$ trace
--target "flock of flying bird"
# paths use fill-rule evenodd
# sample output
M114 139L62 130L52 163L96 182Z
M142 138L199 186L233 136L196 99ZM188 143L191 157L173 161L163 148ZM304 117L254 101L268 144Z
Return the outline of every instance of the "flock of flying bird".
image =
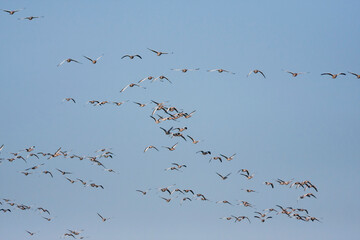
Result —
M15 161L21 161L28 165L29 162L38 161L49 160L61 157L68 159L75 159L81 161L86 160L94 166L101 166L104 172L113 173L117 173L112 169L106 168L101 159L113 158L114 154L110 150L105 148L95 151L96 154L87 156L81 156L78 154L71 154L70 151L65 151L60 147L54 152L50 152L36 151L36 147L32 146L13 152L9 152L7 157L4 157L3 149L6 147L3 143L0 147L0 163L6 161L11 163ZM75 176L75 175L72 171L57 168L51 169L47 168L47 163L42 162L27 168L18 172L27 177L33 175L47 175L51 178L63 177L64 181L73 184L79 182L80 186L85 187L104 189L103 185L94 183L92 180L85 180ZM0 212L4 213L11 213L17 210L28 211L34 210L33 211L41 213L40 217L50 223L55 217L52 218L51 211L41 206L37 207L28 204L18 203L11 199L7 198L0 199ZM70 237L79 239L83 239L85 236L79 236L82 231L70 230L69 229L64 233L63 237ZM37 233L26 230L26 231L31 237ZM102 222L107 219L102 218Z
M178 187L174 185L134 190L143 196L147 196L152 192L167 203L180 199L180 205L197 200L232 206L240 206L254 209L253 214L248 216L235 214L219 218L227 221L240 222L244 220L250 223L253 219L264 222L281 214L293 219L309 222L319 221L319 219L309 214L309 210L296 207L285 207L278 205L262 210L256 208L254 204L244 200L211 200L205 195L187 187ZM100 166L107 173L117 173L112 169L106 168L101 159L113 158L114 154L106 148L96 151L97 155L93 156L82 156L65 151L60 147L54 152L45 152L35 151L35 146L25 148L16 152L10 152L8 157L4 157L4 143L0 148L0 163L6 162L22 161L26 163L35 160L40 161L45 158L49 160L59 157L88 161L95 166ZM26 177L34 174L48 176L52 178L60 177L71 184L77 183L81 186L97 189L105 189L104 185L76 177L71 171L57 168L48 170L45 163L40 163L18 172ZM154 120L155 124L159 124L165 121L172 121L176 124L178 119L189 119L195 114L196 110L187 112L177 107L168 105L164 102L159 102L152 100L148 103L142 103L134 101L132 102L142 108L152 104L150 118ZM143 152L154 151L159 152L163 149L171 152L176 151L181 142L189 142L196 145L202 141L186 133L189 129L185 126L168 128L159 127L163 134L173 139L180 139L176 143L163 146L148 145L144 147ZM41 217L47 221L52 221L50 211L42 207L35 207L19 203L4 197L0 202L1 207L0 214L10 213L18 209L23 211L32 210L42 213ZM285 186L306 191L313 190L318 192L317 187L308 180L300 181L276 179L275 181L266 181L262 183L272 189L279 186ZM216 161L220 163L233 161L237 153L215 155L209 150L201 149L194 152L195 156L207 157L209 164ZM124 94L125 90L132 88L147 89L143 86L143 82L147 81L152 83L156 81L173 83L168 77L162 75L157 77L149 76L137 81L128 84L121 89L119 93ZM122 101L112 101L90 100L86 102L94 106L100 106L111 103L120 106L130 100ZM240 169L235 174L240 175L245 181L254 179L256 175L247 169ZM174 162L163 170L180 172L189 166L179 163ZM63 235L64 238L69 237L83 239L80 235L82 231L68 229ZM222 181L228 180L233 173L223 173L215 172L214 175ZM57 65L59 67L66 63L72 63L83 64L78 59L66 58ZM95 65L105 55L103 54L96 58L92 58L84 55L83 58ZM312 191L298 196L298 201L307 198L317 198ZM320 74L335 79L340 76L346 76L343 72L335 74L328 72ZM121 59L143 59L142 55L136 54L132 55L126 54ZM263 78L267 78L263 71L255 69L246 74L248 78L251 74L260 74ZM199 71L199 68L190 69L184 68L170 69L184 73L192 71ZM212 72L236 74L228 70L220 68L206 71ZM173 54L172 52L163 52L148 48L152 52L158 56ZM110 217L104 217L101 213L95 212L100 222L107 222ZM294 77L310 72L295 72L283 70ZM11 16L26 8L15 10L2 10ZM63 101L77 103L73 97L65 97ZM257 189L241 189L247 193L257 193ZM40 17L31 16L18 19L32 20ZM350 71L349 73L360 79L360 75ZM32 237L36 232L26 231Z

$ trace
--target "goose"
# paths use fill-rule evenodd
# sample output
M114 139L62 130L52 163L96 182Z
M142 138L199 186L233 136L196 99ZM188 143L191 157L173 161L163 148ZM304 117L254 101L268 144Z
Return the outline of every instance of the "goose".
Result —
M305 221L310 221L311 219L312 222L316 221L321 222L315 217L309 217L311 216L307 217L306 216Z
M52 219L51 218L43 217L42 218L50 222Z
M170 196L171 194L171 193L169 189L171 187L175 185L175 184L172 185L167 187L159 188L157 189L160 190L162 192L168 192Z
M331 73L323 73L320 75L328 75L332 77L332 79L336 79L338 76L343 75L347 75L344 73L333 74Z
M19 155L20 156L16 156L16 159L21 159L27 163L27 162L24 157L23 157Z
M270 182L264 182L264 184L272 187L273 188L274 188L274 184Z
M26 176L30 175L31 174L33 173L27 172L20 172Z
M266 219L269 219L273 217L269 216L265 218L263 218L259 216L254 216L254 218L257 218L261 220L261 222L265 222Z
M162 129L166 135L171 135L172 134L171 131L173 128L172 126L169 130L163 129L165 128L160 127L160 129Z
M181 201L180 203L181 205L184 201L189 200L187 201L191 201L193 200L188 197L184 197Z
M227 160L228 161L234 160L233 159L236 154L237 153L234 154L229 157L226 156L221 154L219 155L221 156Z
M168 167L170 168L166 168L165 171L174 170L175 170L179 171L177 167Z
M257 192L255 190L249 189L240 189L246 191L248 193Z
M66 172L61 170L57 168L55 169L58 170L62 175L69 174L73 174L70 172Z
M144 78L137 82L140 83L146 80L151 80L155 78L152 76L147 76L149 77Z
M188 129L187 127L182 127L184 128L176 128L173 130L179 130L177 131L182 132Z
M189 114L185 113L184 116L186 119L191 118L189 117L193 117L191 116L197 111L195 110L190 113Z
M102 55L95 59L91 59L90 57L84 56L82 56L92 62L92 64L96 64L100 58L102 58L104 54L102 54Z
M25 9L26 8L21 8L23 9L11 10L1 9L1 10L10 14L11 15L12 15L20 11Z
M11 212L11 210L9 209L5 209L4 208L0 209L1 212L2 210L5 214L7 212Z
M81 232L81 231L83 231L82 229L80 232L78 231L70 230L68 229L69 232L75 235L79 235Z
M312 193L309 193L305 194L299 197L299 199L304 199L306 197L310 197L308 198L312 197L316 198L316 196Z
M126 85L122 90L121 88L120 93L125 91L128 87L135 87L133 86L140 87L146 89L146 88L139 85L135 83L133 83Z
M69 182L73 184L74 183L77 181L73 180L72 180L66 177L66 178Z
M110 102L107 101L103 101L99 102L93 106L101 106L106 104Z
M158 151L159 151L155 146L151 145L149 146L144 149L144 154L147 150L151 149L154 149Z
M50 214L49 210L45 209L41 207L38 207L40 208L36 208L39 210L45 213L45 212L49 214L50 216Z
M41 166L45 164L43 163L38 165L25 169L25 171L32 170L34 170L40 167Z
M37 158L38 159L39 159L38 155L34 153L30 153L27 157L28 158L33 156Z
M164 120L165 119L161 118L157 119L154 117L150 115L150 118L152 118L156 124L162 123L160 122Z
M222 200L220 201L215 202L218 203L223 203L231 205L234 205L230 203L230 202L226 200Z
M87 182L83 181L82 179L76 178L78 180L84 185L82 186L87 186Z
M121 59L125 58L126 57L130 58L131 59L135 59L133 58L137 57L141 59L143 58L139 55L124 55Z
M38 18L42 18L45 16L28 16L30 17L18 18L18 20L29 20L30 21Z
M91 183L89 186L97 188L101 187L100 188L104 189L105 188L101 185L98 185L94 183Z
M168 198L160 197L163 199L168 203L172 200L171 198L167 199Z
M236 73L234 73L224 69L213 69L211 70L207 70L207 72L212 72L217 71L219 73L223 73L224 72L234 74Z
M235 222L238 222L236 221L240 222L242 220L246 219L250 222L248 223L251 223L250 219L246 216L241 216L235 217L237 216L232 215L233 218L235 218Z
M171 164L177 166L177 168L188 167L185 165L181 165L177 163L173 163Z
M199 140L194 140L191 136L187 135L188 139L189 137L190 139L194 145L195 144L196 144L200 142Z
M104 222L110 219L111 218L105 218L98 213L97 214L102 220Z
M257 74L258 73L259 73L265 78L266 78L263 72L257 69L250 71L247 76L248 78L251 73Z
M35 233L33 232L31 232L27 230L25 231L31 236L35 235Z
M184 189L184 192L187 193L189 192L193 194L194 196L194 194L193 190L189 189Z
M173 133L171 137L180 137L184 139L186 141L187 141L185 137L179 132L177 133Z
M31 147L25 149L26 152L30 152L34 150L35 148L35 146L31 146Z
M218 161L222 162L222 158L217 156L210 158L209 163L213 160L220 160Z
M162 75L152 80L152 82L157 81L155 80L160 79L161 82L164 78L165 79L171 83L172 83L166 76Z
M80 64L82 64L82 63L76 60L69 58L67 59L66 59L59 63L57 66L58 67L62 65L66 62L68 63L73 62Z
M111 102L117 106L120 106L126 102L130 101L128 100L120 102Z
M142 193L144 195L148 194L147 193L146 191L138 190L135 191Z
M185 193L181 190L177 188L178 189L173 189L175 190L171 191L171 195L170 193L171 196L174 192L179 192L183 194Z
M202 151L198 151L195 153L201 153L203 155L209 155L207 154L211 155L211 152L210 151L206 151L200 150Z
M53 179L53 176L51 172L46 170L42 172L45 174L49 174Z
M64 237L69 236L74 237L72 238L77 238L71 233L66 233L65 232Z
M177 142L176 144L175 144L172 146L171 147L163 146L162 147L166 148L170 151L174 151L176 147L178 144Z
M221 180L226 180L231 173L227 174L226 176L222 176L222 175L216 172L217 175L223 179Z
M87 102L90 104L96 104L100 102L96 100L95 100L91 100Z
M166 52L157 51L149 48L146 48L149 50L155 53L156 53L157 56L161 56L163 54L170 54ZM172 52L171 54L173 54Z
M144 107L148 104L137 103L139 102L132 102L138 105L140 107Z
M293 180L287 181L282 180L280 179L275 180L281 185L289 185L292 181Z
M63 101L69 101L67 102L72 101L75 103L77 102L72 98L64 98Z
M244 176L249 180L253 178L254 176L254 174L250 175L246 174L242 174L240 175Z
M189 71L196 71L200 69L201 68L198 68L194 69L169 69L175 71L180 71L184 73L188 72Z
M298 75L303 74L310 73L308 72L301 72L295 73L297 72L285 71L290 74L294 77L297 77Z
M245 207L252 207L252 204L248 203L250 202L244 201L239 201L242 202L237 205L243 205Z
M249 176L249 171L246 169L242 169L238 170L238 173L243 172L245 172L247 176L248 174Z
M50 154L50 157L47 159L51 159L62 155L61 150L61 146L54 154Z

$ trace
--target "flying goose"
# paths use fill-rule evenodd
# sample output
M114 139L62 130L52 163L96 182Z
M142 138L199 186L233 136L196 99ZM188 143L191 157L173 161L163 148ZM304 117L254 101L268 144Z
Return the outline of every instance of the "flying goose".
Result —
M251 73L257 74L258 73L259 73L265 78L266 78L263 72L257 69L250 71L247 76L248 78Z
M78 61L70 58L67 59L63 60L62 62L57 65L57 67L61 66L62 65L66 62L68 63L73 62L75 62L79 64L83 64Z
M95 59L92 59L86 56L82 56L92 62L94 64L96 64L99 59L103 57L103 53L102 55Z

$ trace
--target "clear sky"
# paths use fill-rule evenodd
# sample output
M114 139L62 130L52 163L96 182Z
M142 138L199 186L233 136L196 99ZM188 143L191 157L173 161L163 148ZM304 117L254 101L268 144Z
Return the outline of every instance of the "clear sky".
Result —
M0 9L25 9L13 15L0 11L1 42L0 47L1 88L0 146L4 144L0 157L5 159L0 163L0 208L9 209L13 212L0 212L0 239L8 240L25 239L43 240L63 238L68 229L83 230L81 236L90 239L236 239L357 239L359 235L360 167L360 80L347 71L359 73L360 37L359 1L211 1L107 1L85 0L39 1L1 0ZM26 164L21 158L9 163L10 154L35 145L35 152L54 152L60 147L71 155L96 156L95 150L110 147L114 158L99 158L100 162L117 173L111 173L85 159L81 161L60 156L52 159L29 157ZM132 102L148 103L153 100L189 113L196 110L191 118L157 124L150 118L154 103L141 108ZM277 206L305 208L322 222L305 222L272 213L265 223L261 223L254 212ZM180 200L187 195L162 193L157 189L175 184L171 189L191 189L206 196L208 202L193 199L180 205ZM276 183L277 178L295 181L310 180L320 191L290 188ZM167 137L160 128L185 127L184 136L189 135L201 141L196 145L177 137ZM104 189L68 182L55 168L73 172L67 177L103 185ZM172 83L146 80L139 85L147 88L128 88L120 94L121 89L146 77L167 76ZM210 150L213 156L236 154L232 161L209 161L210 157L195 153L200 150ZM97 107L86 103L90 100L109 101L129 101L120 106L109 104ZM219 218L244 215L250 218L251 224L245 221L236 222ZM3 197L13 202L31 206L31 210L21 210L6 203ZM188 166L180 171L163 171L174 162ZM255 177L250 181L236 172L244 167ZM45 163L26 177L22 173L26 168ZM325 72L348 74L334 79L329 76L321 76ZM147 48L173 53L158 57ZM91 64L83 55L95 58L103 55L97 64ZM170 70L176 68L201 68L185 73ZM308 191L314 193L317 198L297 199ZM259 74L246 75L253 69L260 69L266 76L266 80ZM237 74L208 72L219 67ZM251 202L253 208L236 205L238 200ZM56 66L68 57L83 63L66 63ZM141 55L142 59L121 58L124 54ZM285 71L308 72L294 78ZM161 146L171 146L179 141L176 150L171 152ZM45 16L31 21L17 19L29 16ZM142 152L148 145L153 145L160 149ZM224 182L216 173L231 174ZM152 188L145 196L135 190ZM265 185L265 181L274 182L274 190ZM67 97L75 98L76 103L62 101ZM234 206L215 202L227 199ZM37 207L48 209L51 214L41 213ZM110 219L103 223L97 213ZM242 189L254 189L256 193L247 193ZM51 171L54 177L44 174L45 170ZM161 197L173 199L168 204ZM52 217L50 223L41 217ZM28 153L21 151L20 155L26 157ZM26 231L36 232L31 237Z

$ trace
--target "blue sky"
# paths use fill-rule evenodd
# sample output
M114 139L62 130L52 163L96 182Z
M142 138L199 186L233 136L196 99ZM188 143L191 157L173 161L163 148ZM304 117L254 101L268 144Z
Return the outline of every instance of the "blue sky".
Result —
M69 229L84 230L81 235L90 239L181 239L185 238L232 239L239 236L249 239L309 238L354 239L359 235L359 200L360 114L360 80L349 74L333 79L320 73L360 72L358 64L360 32L358 12L360 1L348 1L196 1L189 3L177 1L29 1L12 1L2 0L0 9L26 9L15 14L0 13L0 26L2 30L0 64L2 72L0 94L1 108L0 129L0 145L5 145L0 158L10 158L10 153L35 145L36 151L54 152L59 148L83 156L94 156L99 148L110 148L115 157L100 160L106 167L114 169L117 173L109 173L87 160L82 161L60 157L49 160L29 158L27 164L20 159L10 162L3 160L0 166L0 198L8 198L17 203L30 205L33 209L24 211L15 208L11 213L0 212L0 234L2 238L12 240L28 237L27 230L37 233L30 238L38 240L61 237ZM254 218L254 211L273 207L277 204L308 209L311 216L319 218L321 223L302 222L274 213L273 218L261 223ZM188 111L197 110L192 118L156 124L150 117L154 104L139 109L132 101L148 103L153 100ZM317 199L296 200L308 191L277 185L272 189L264 185L264 181L274 182L278 178L297 181L309 180L318 187ZM172 185L181 189L190 188L205 195L211 202L195 200L180 205L181 194L174 193L169 204L159 197L169 197L156 189ZM166 136L159 127L167 128L188 126L184 133L202 141L196 145ZM70 178L79 178L103 185L105 189L83 188L79 182L71 184L54 169L63 169L73 173ZM146 77L166 75L172 82L142 82L145 89L129 88L121 94L122 87ZM214 156L237 154L231 162L209 162L209 157L195 153L200 150L210 150ZM111 104L93 107L86 101L95 100L130 101L119 107ZM220 200L227 200L235 204L238 199L254 204L254 209L214 203ZM253 223L226 221L219 218L231 215L247 215ZM40 217L46 215L33 210L40 206L50 210L53 220L49 222ZM188 165L182 172L164 171L174 162ZM256 175L248 181L236 172L244 167ZM25 169L41 163L46 164L28 176L19 173ZM173 68L201 68L197 71L183 73L169 70ZM146 48L174 53L158 57ZM258 74L246 76L253 68L265 72L266 80ZM120 59L125 54L140 54L143 59ZM83 64L69 63L56 66L66 58L76 59ZM216 68L226 69L237 74L206 72ZM104 54L97 64L91 64L83 55L95 58ZM147 145L156 145L160 151L142 152ZM170 152L160 146L170 146L179 141L176 151ZM31 21L17 19L31 15L45 17ZM308 73L294 78L283 70ZM215 173L232 173L227 180L222 181ZM152 188L145 197L134 190ZM76 104L62 101L67 97L75 98ZM44 169L53 172L54 178L41 173ZM97 213L111 219L102 223ZM246 193L242 189L255 189L257 193ZM2 201L1 208L10 206Z

